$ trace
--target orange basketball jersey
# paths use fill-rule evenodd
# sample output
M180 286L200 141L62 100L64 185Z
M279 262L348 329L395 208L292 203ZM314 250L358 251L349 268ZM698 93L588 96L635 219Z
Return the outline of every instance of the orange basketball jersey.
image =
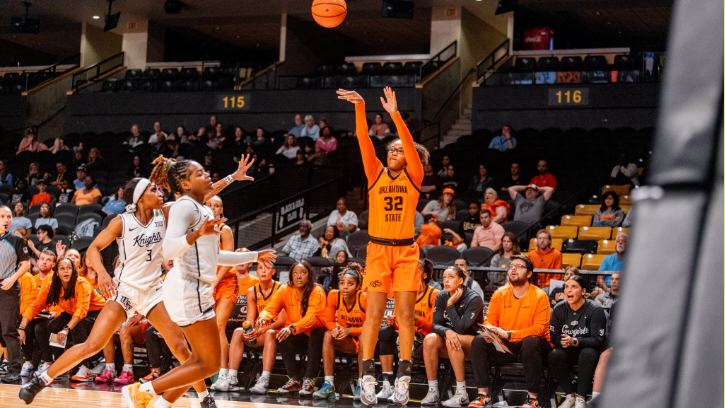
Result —
M366 317L366 293L359 291L356 296L354 304L348 309L343 300L341 293L337 290L332 290L328 293L326 316L326 326L328 330L332 330L337 325L347 328L352 328L351 335L357 337L361 335L362 331L362 327Z
M225 276L225 278L229 279L236 276L237 272L236 268L232 266L227 272ZM218 230L220 231L227 225L223 223L218 226ZM219 246L220 250L224 250L222 246L221 236L219 242ZM217 274L223 267L222 265L218 265L217 270ZM246 291L242 292L239 293L246 293Z
M415 308L415 313L416 317L415 321L416 331L421 333L427 335L432 333L432 327L433 313L435 305L435 299L440 290L433 288L430 286L426 286L425 291L422 296L416 299ZM396 330L398 327L398 322L396 319Z
M257 312L257 317L264 310L265 306L269 303L280 286L280 283L276 281L273 281L273 286L272 290L269 295L265 298L262 291L260 282L253 286Z
M389 175L387 168L383 168L374 182L368 190L369 200L369 216L368 233L373 237L388 239L406 239L415 237L414 223L416 208L420 194L419 187L412 182L407 169L394 178Z

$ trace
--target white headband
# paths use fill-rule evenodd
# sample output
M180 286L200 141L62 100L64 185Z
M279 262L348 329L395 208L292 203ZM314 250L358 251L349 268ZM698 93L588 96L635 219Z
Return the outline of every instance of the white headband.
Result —
M134 190L133 198L133 202L125 206L127 212L131 213L135 212L137 208L136 204L141 197L144 193L146 189L150 184L150 180L146 179L147 178L142 178L137 184Z

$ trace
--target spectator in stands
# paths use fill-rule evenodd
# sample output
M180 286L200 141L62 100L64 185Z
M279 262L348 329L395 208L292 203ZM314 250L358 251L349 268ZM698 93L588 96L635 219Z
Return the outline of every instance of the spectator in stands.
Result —
M312 256L320 256L326 258L334 256L341 251L346 251L348 256L352 258L352 254L350 253L345 240L340 238L338 229L334 226L326 226L324 233L318 240L319 242L319 246Z
M51 195L46 192L46 185L45 181L41 179L37 184L38 192L37 194L33 195L30 205L30 207L40 203L49 203L53 202ZM64 183L68 182L64 179Z
M8 162L5 158L0 161L0 186L8 186L13 187L13 177L9 170Z
M139 155L134 155L131 169L127 173L129 179L137 177L147 177L150 173L145 167Z
M611 285L610 291L602 293L594 299L607 310L611 309L614 304L618 301L618 292L621 272L616 272L611 275L610 285Z
M341 197L337 202L335 211L334 209L328 218L327 225L330 226L336 226L340 233L346 236L356 231L358 227L358 218L356 214L348 209L346 205L346 198Z
M457 249L461 254L468 248L465 242L464 233L461 227L461 223L457 223L455 230L450 228L444 228L441 237L441 241L442 245L450 246Z
M532 178L530 184L536 185L538 188L544 187L550 187L554 190L556 190L556 180L554 176L548 173L548 168L547 161L542 159L543 160L539 160L537 167L538 174Z
M35 152L48 150L48 147L44 144L38 141L37 133L35 129L32 128L28 130L26 136L21 141L17 153L18 155L24 151Z
M168 139L167 139L164 147L161 153L164 157L171 158L176 158L179 156L178 151L178 146L179 148L177 141L174 139L170 138Z
M375 118L375 123L371 126L369 130L369 134L371 137L374 136L381 140L390 134L390 130L387 124L383 120L383 115L379 113L376 113Z
M321 130L329 126L327 120L323 118L321 118L318 123L318 126Z
M78 189L74 194L72 201L75 205L80 206L90 204L100 204L102 195L98 189L94 187L95 181L91 175L86 176L84 189Z
M507 201L499 200L497 192L494 188L488 188L484 195L484 204L480 205L482 210L487 209L493 214L493 222L502 225L506 223L510 207Z
M610 174L610 182L617 185L630 185L635 187L639 187L638 172L637 164L629 162L628 154L622 150L619 155L618 165L614 166Z
M256 133L255 140L252 141L251 144L256 147L265 146L263 145L271 144L270 140L265 137L266 132L265 132L264 128L260 127L256 128Z
M50 225L45 224L37 227L36 235L38 239L39 243L36 247L32 240L28 240L27 244L29 249L32 251L32 256L40 261L40 256L43 251L46 250L50 251L54 254L54 249L52 243L52 239L55 235L54 230ZM39 262L35 263L39 270L40 268ZM55 259L55 254L52 258Z
M501 241L505 232L502 226L492 221L492 215L490 210L481 210L480 215L481 225L475 229L470 247L482 246L494 250L498 249L501 245Z
M440 170L436 173L442 178L447 175L449 164L450 166L450 157L446 155L444 155L442 159L442 166Z
M85 164L87 160L87 157L86 150L81 147L76 150L75 150L71 168L69 169L72 171L79 166Z
M109 200L103 208L102 211L108 215L115 214L122 214L125 210L126 202L122 199L125 186L121 185L118 189L113 199Z
M459 179L456 175L455 170L453 165L448 165L445 174L441 179L442 188L445 189L447 188L452 189L457 193L464 193L465 184L459 180Z
M76 169L76 173L77 177L73 182L73 185L76 190L79 190L85 188L85 180L87 176L87 169L85 165L81 165ZM94 186L95 189L98 186Z
M421 249L426 253L432 247L441 245L441 241L442 231L438 225L438 221L436 217L431 215L426 215L425 218L427 221L421 228L420 234L416 240L416 242Z
M600 264L599 271L614 272L622 272L623 270L627 246L628 244L628 235L624 233L620 233L616 236L615 243L615 253L605 256ZM597 281L597 286L605 292L608 291L611 283L611 277L598 276Z
M15 205L14 209L14 213L9 227L8 232L13 233L17 230L21 229L25 231L28 235L31 233L32 223L25 215L26 211L26 208L23 203L20 202ZM0 211L2 211L2 207L0 207Z
M306 136L311 138L315 141L319 136L320 132L320 128L314 123L314 119L312 115L306 115L304 121L305 119L305 124L304 128L300 131L300 137Z
M454 261L454 266L459 268L464 271L465 275L465 279L463 285L467 287L472 290L481 297L482 301L484 298L484 293L480 285L471 275L470 270L470 266L467 260L462 257L460 257Z
M56 168L57 172L50 182L51 185L58 186L62 180L67 179L72 185L72 176L68 172L65 163L58 161L56 164ZM48 174L46 178L51 178Z
M437 196L436 192L437 193L441 187L441 179L438 175L434 173L432 165L429 163L424 164L424 177L421 184L421 191L422 195L426 198L431 198Z
M166 137L163 135L158 135L159 136L153 140L155 140L154 144L149 143L152 157L155 157L164 153L164 150L166 146ZM157 136L157 135L153 135L153 136Z
M467 277L466 273L458 267L454 266L446 269L443 274L443 280L444 290L440 291L436 297L433 318L432 333L426 336L423 343L425 364L429 387L428 393L420 404L427 405L437 405L440 399L437 384L439 360L439 355L449 359L454 371L456 382L456 392L451 399L443 402L443 406L454 407L459 407L469 403L465 382L465 360L471 358L471 344L478 332L478 325L483 322L483 299L467 287L464 283Z
M312 165L317 166L322 166L326 164L327 164L327 159L325 151L320 147L316 147L314 151L314 154L312 155L307 159Z
M329 126L325 126L321 131L321 137L316 140L315 145L316 148L321 148L327 154L337 149L338 147L336 138L332 136L332 130Z
M159 143L159 139L160 140L164 141L169 138L168 134L162 130L161 123L157 121L153 124L154 133L149 137L148 144L151 145Z
M509 231L504 233L504 235L501 240L501 244L495 254L491 259L490 264L491 267L500 268L507 268L510 266L511 260L514 255L521 255L521 253L515 233ZM505 276L501 284L505 284Z
M624 212L619 206L619 196L613 191L607 191L602 196L602 206L595 212L592 224L595 227L618 227L622 224L624 217Z
M295 159L297 153L300 149L297 143L296 136L290 134L285 135L285 140L282 146L277 150L276 154L282 155L288 159Z
M307 164L307 160L305 156L305 153L300 150L299 149L296 153L295 157L294 161L295 160L294 164L300 166L308 165Z
M75 193L75 189L73 189L71 183L67 180L63 180L56 197L53 198L53 201L59 204L66 203L70 203ZM40 185L40 181L38 185Z
M509 193L514 200L516 208L513 220L529 224L538 223L543 215L546 204L553 194L554 189L550 187L539 187L532 184L525 186L512 186L508 188ZM520 194L522 190L525 190L525 195ZM537 194L541 191L541 195Z
M8 205L13 205L18 202L22 202L28 206L33 197L27 187L27 181L23 178L21 178L16 181L14 190L11 193L8 200Z
M303 119L301 114L296 114L294 118L295 126L289 130L288 134L298 137L302 136L302 132L305 127L305 124L303 123Z
M54 139L54 142L53 147L48 150L50 150L52 154L56 154L58 152L63 150L68 151L72 151L72 149L66 145L65 145L63 137L59 137Z
M203 128L199 128L196 134L190 133L188 139L189 142L196 145L201 144L205 144L208 139L207 135L207 131L205 127L201 127Z
M483 164L479 164L479 174L475 175L471 180L468 187L468 193L479 193L483 196L487 189L493 187L494 183L494 179L487 174L487 167Z
M175 136L174 134L170 135L170 138L175 138L179 144L186 143L188 143L188 133L185 128L184 126L178 126L177 129Z
M207 132L206 146L210 149L215 150L218 148L223 138L223 125L221 122L217 122L214 128L211 133Z
M476 336L471 345L472 353L477 358L471 359L475 382L478 389L478 397L468 406L479 408L490 406L493 398L488 394L490 383L490 365L500 365L512 363L523 363L528 394L522 408L534 408L540 406L537 399L542 371L542 360L552 347L550 340L549 323L551 313L547 293L528 282L535 266L526 256L517 255L512 258L508 276L509 285L496 291L490 300L484 324L488 329L482 330L482 335ZM496 340L488 332L495 333L512 354L498 352L492 343Z
M288 241L281 252L281 255L290 257L296 260L301 260L313 256L319 245L317 241L313 238L310 235L312 227L312 223L308 220L305 219L299 222L299 235L293 235Z
M215 166L213 156L213 152L208 150L204 157L204 163L203 167L207 172L211 173L215 170Z
M627 228L633 227L632 226L634 219L634 207L631 207L622 223L622 227Z
M137 124L133 124L135 125L132 125L131 130L132 135L123 143L127 145L131 148L131 150L136 147L140 145L144 144L144 142L140 134L139 128Z
M580 276L571 276L565 283L566 302L562 302L555 306L551 314L550 329L551 342L555 345L548 357L549 366L566 395L565 400L559 407L570 408L579 407L584 408L587 395L591 392L594 374L600 354L606 343L605 333L607 324L607 318L603 308L594 301L583 297L586 292L587 280ZM571 376L571 370L577 365L577 388L574 387Z
M421 212L422 216L431 215L440 220L450 220L455 218L456 212L455 194L454 189L446 188L437 200L433 200L427 203L423 210Z
M30 162L28 174L26 178L29 186L35 186L40 178L42 178L40 171L39 163L35 162L31 163Z
M477 227L481 225L480 218L480 204L476 202L470 202L468 208L468 217L463 220L462 224L462 228L464 232L473 232Z
M520 164L517 162L512 162L510 170L510 176L503 180L500 185L500 189L502 196L505 200L507 195L513 200L513 199L508 192L508 188L511 186L515 186L524 185L525 182L523 178L520 173Z
M507 124L503 126L502 131L502 135L494 137L491 141L489 145L489 149L494 149L503 152L515 149L517 146L517 140L512 135L513 131L511 126Z
M534 268L541 269L562 269L562 253L558 250L551 247L551 234L547 231L543 229L537 232L536 239L537 248L531 250L528 254L529 259L533 262ZM538 273L537 286L541 288L549 287L549 280L558 278L559 274Z
M420 212L416 211L415 213L414 222L414 226L415 236L419 235L423 225L425 224L425 219L423 215Z
M53 217L53 209L51 203L42 203L39 210L39 217L36 219L34 227L37 228L42 225L48 225L52 227L55 234L58 225L57 219Z
M216 133L216 128L218 123L218 119L216 115L210 115L209 125L205 127L205 131L204 135L208 136L206 137L211 137L212 135ZM203 135L198 135L201 136Z
M552 308L558 303L565 300L564 286L558 286L550 290L549 297ZM565 282L572 276L579 276L580 272L578 268L574 266L568 266L564 272L563 278L563 282Z

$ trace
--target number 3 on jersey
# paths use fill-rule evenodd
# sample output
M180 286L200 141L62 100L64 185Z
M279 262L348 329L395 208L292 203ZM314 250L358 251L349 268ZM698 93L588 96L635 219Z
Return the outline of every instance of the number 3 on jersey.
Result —
M402 196L390 197L392 196L388 196L384 197L385 204L386 204L384 208L385 211L402 211L403 198Z
M146 261L149 262L152 260L152 250L148 249L150 250L147 250L148 259L147 257Z

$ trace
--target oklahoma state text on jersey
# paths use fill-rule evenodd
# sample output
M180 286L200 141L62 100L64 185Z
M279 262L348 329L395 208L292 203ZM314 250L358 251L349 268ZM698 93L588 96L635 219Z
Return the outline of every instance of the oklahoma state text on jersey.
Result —
M363 324L366 318L366 293L359 291L356 296L354 304L348 309L343 300L342 296L338 290L331 290L328 295L325 320L327 329L332 331L337 324L345 328L351 328L351 335L357 337L361 335Z

